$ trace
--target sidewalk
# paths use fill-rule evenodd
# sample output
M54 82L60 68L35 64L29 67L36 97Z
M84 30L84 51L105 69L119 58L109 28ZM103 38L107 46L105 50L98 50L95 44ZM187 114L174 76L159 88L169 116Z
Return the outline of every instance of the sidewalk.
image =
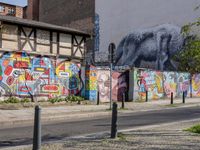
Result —
M109 109L109 103L105 104L98 105L82 105L68 106L62 105L64 106L56 106L46 107L42 108L42 110L41 117L43 122L67 121L73 120L74 121L93 117L111 115L111 111L107 110ZM170 105L170 100L161 100L145 102L126 102L125 105L125 109L119 109L119 113L126 113L142 111L157 110L168 109L172 109L175 107L185 107L196 106L200 106L200 98L187 98L185 104L182 104L182 100L180 99L175 99L174 101L174 105ZM34 115L34 108L23 108L25 109L15 110L4 110L0 109L0 126L1 128L11 126L15 126L23 124L23 125L27 124L31 124L33 123ZM122 103L118 103L118 108L120 108Z

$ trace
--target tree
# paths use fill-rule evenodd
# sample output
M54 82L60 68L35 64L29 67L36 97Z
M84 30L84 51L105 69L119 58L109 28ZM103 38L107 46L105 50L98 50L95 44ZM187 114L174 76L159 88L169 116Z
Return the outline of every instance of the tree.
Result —
M179 72L180 71L189 72L193 74L196 73L200 73L200 37L198 34L198 30L200 30L200 18L198 18L195 22L187 24L182 27L182 33L184 37L187 37L187 39L182 51L181 51L173 58L179 63L178 67ZM200 5L196 7L195 10L199 9Z

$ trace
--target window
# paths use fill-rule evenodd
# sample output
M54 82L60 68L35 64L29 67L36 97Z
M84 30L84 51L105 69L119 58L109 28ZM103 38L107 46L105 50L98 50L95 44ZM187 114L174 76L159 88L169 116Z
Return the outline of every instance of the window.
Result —
M15 13L15 12L14 8L8 8L8 14L10 15L14 15Z
M0 6L0 12L5 12L5 6Z

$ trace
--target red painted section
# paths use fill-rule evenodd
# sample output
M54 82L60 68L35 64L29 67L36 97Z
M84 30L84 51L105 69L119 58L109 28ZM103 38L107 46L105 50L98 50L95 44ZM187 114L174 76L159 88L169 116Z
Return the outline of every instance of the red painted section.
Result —
M13 69L13 67L9 65L8 68L7 66L4 72L5 75L9 76L11 73Z
M6 81L8 85L9 85L13 84L14 80L14 77L13 76L9 76Z
M59 89L58 85L45 85L42 87L42 91L47 92L57 92Z
M14 68L28 68L28 62L20 61L15 61L14 64Z

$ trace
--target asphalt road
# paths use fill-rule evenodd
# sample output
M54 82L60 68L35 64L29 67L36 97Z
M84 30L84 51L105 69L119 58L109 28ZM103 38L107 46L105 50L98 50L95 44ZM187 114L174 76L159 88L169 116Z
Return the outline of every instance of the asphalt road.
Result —
M125 129L149 125L154 125L162 123L167 123L184 120L200 118L200 107L196 106L196 107L181 108L161 110L157 111L152 111L132 113L126 114L119 114L118 121L118 129ZM86 120L70 122L61 122L50 124L46 124L42 125L42 141L48 141L61 140L64 138L72 136L87 134L106 131L110 131L111 125L110 127L111 121L111 116L100 118L93 118ZM26 145L32 143L33 126L27 126L23 127L9 128L0 129L0 148L9 146Z

